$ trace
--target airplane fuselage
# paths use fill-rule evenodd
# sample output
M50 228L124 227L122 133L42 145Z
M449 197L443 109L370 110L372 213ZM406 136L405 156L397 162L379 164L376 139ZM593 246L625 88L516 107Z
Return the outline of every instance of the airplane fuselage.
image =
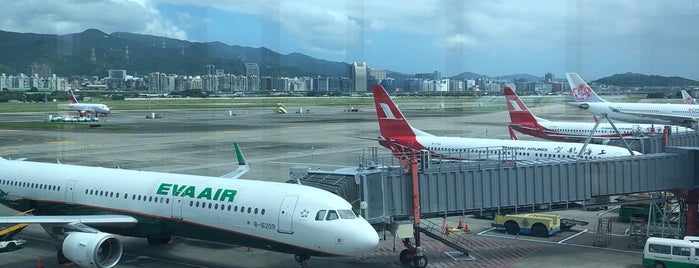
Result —
M404 146L420 150L425 149L442 158L447 159L480 160L534 160L556 158L576 158L582 148L577 143L528 141L521 140L515 141L509 140L431 136L401 137L394 136L390 138ZM595 159L630 155L628 150L620 147L590 144L586 148L581 157L585 159Z
M68 106L72 109L80 112L83 113L87 112L88 113L92 113L102 115L109 115L110 111L109 107L103 104L97 104L77 103L72 103Z
M515 130L524 134L550 140L563 141L584 141L591 133L595 123L538 121L540 122L527 122L516 124L511 123L509 126ZM628 136L649 135L655 133L659 134L664 132L664 125L641 124L615 123L614 125L623 136ZM608 123L600 123L592 138L614 138L618 136L613 127ZM695 132L692 129L679 126L670 126L672 133L676 133Z
M689 121L699 119L699 106L691 104L661 104L639 103L623 103L601 102L585 102L577 104L582 108L594 114L599 115L607 114L610 118L632 123L661 124L667 125L672 124L685 123Z
M334 256L357 255L370 250L378 244L378 234L362 217L352 217L350 204L340 197L326 191L311 187L293 184L188 175L20 161L0 160L0 203L17 210L36 208L38 215L92 215L111 214L128 215L138 219L138 223L130 228L95 227L102 231L129 236L144 237L179 236L309 256ZM341 216L336 219L317 217L322 210L329 215L331 211Z

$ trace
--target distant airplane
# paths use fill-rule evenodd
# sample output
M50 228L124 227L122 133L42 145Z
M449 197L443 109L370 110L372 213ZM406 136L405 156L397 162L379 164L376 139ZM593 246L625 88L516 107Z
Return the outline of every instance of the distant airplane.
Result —
M379 144L390 149L396 155L401 155L414 150L429 150L433 156L442 159L471 160L533 160L553 158L573 158L580 157L586 159L596 159L631 155L630 151L624 148L613 146L591 144L584 148L582 143L574 143L543 141L530 141L451 137L435 136L412 127L399 109L381 85L373 85L373 92L380 130Z
M568 141L583 142L587 139L596 123L576 122L555 122L540 118L532 114L514 91L509 87L505 87L504 92L511 120L508 127L523 134L545 139L559 141ZM616 128L622 136L647 135L654 133L661 133L665 130L663 125L643 124L615 123ZM608 123L600 123L593 136L593 138L605 140L611 138L618 137L618 135L612 126ZM670 126L672 132L694 132L694 130L685 127L677 126Z
M101 115L106 116L110 114L110 109L107 105L101 104L91 104L79 103L76 98L72 91L69 88L68 92L70 103L69 107L74 110L78 111L81 116L89 116L90 114L94 114L94 116L99 116Z
M686 90L681 90L683 102L685 104L697 104L696 100L692 97L691 96Z
M613 119L634 123L662 124L664 125L671 124L675 125L695 123L699 120L699 107L691 104L667 104L645 103L630 103L608 102L598 96L577 73L566 73L566 76L572 90L575 101L579 108L586 110L596 115L605 115Z
M225 178L48 163L0 159L0 204L21 211L36 209L35 216L0 216L0 224L38 223L61 244L57 255L60 263L72 262L82 267L113 267L119 262L123 251L121 242L114 234L146 238L151 245L167 243L172 235L294 254L296 261L305 266L310 256L354 256L368 252L378 246L379 238L377 232L367 221L354 213L351 204L342 198L324 190L303 185L252 180L236 179L241 173L227 174ZM241 153L237 153L239 162L243 162Z

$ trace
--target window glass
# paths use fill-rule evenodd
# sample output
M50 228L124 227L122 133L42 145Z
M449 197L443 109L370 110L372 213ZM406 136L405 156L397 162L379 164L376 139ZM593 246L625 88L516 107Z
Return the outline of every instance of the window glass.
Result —
M326 218L326 220L330 221L331 220L335 220L339 219L339 216L335 210L330 210L327 215Z
M356 217L356 216L352 210L338 210L338 212L340 216L341 219L355 219Z
M673 255L686 256L690 256L691 249L688 247L673 246L672 253Z
M326 214L326 210L321 210L317 212L316 217L315 219L318 220L323 220Z
M665 245L653 244L649 244L649 252L655 253L670 254L671 252L671 246Z

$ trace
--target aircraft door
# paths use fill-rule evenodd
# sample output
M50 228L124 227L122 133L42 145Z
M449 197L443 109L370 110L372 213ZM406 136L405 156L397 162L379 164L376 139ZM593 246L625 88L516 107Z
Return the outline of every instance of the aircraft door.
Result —
M183 204L182 203L182 199L178 197L173 199L171 205L171 218L178 219L183 219L182 212L182 208Z
M67 183L64 196L66 203L71 204L73 203L73 195L76 182L76 180L69 180Z
M295 209L296 204L299 196L291 195L284 196L280 209L278 224L278 229L277 227L278 232L282 233L293 234L293 217Z

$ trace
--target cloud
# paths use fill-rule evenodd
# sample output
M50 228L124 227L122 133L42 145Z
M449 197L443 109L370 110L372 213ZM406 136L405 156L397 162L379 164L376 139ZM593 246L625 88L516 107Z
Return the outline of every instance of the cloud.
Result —
M81 32L89 28L95 28L107 32L122 31L129 32L153 34L175 38L187 39L186 33L160 14L153 4L148 1L108 0L85 1L79 0L53 1L32 0L14 1L0 1L5 11L0 19L0 29L7 31L55 34L65 34Z

